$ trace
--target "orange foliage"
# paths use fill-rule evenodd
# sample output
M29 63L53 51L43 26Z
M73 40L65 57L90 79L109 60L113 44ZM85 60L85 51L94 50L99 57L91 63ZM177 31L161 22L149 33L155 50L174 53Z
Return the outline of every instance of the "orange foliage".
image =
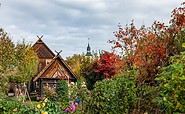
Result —
M181 43L181 44L185 41L184 36L181 36L184 34L185 24L185 1L183 4L182 2L182 7L176 8L172 11L172 18L170 21L171 26L165 26L164 23L156 22L156 20L150 28L146 28L145 26L141 26L141 28L137 29L134 25L133 20L129 27L128 24L124 30L119 24L119 30L114 33L114 34L117 39L108 42L114 44L113 49L117 49L117 48L121 49L124 56L124 64L127 64L128 69L136 69L138 72L138 80L146 82L146 81L153 82L159 69L160 68L166 65L167 61L167 57L173 52L178 54L181 51L178 44Z

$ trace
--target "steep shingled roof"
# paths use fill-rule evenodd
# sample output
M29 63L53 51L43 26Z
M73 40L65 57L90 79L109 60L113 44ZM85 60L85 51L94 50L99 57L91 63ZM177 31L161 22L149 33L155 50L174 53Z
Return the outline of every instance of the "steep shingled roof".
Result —
M41 39L40 37L32 47L35 52L36 52L39 58L44 58L51 59L55 57L55 55L48 47Z

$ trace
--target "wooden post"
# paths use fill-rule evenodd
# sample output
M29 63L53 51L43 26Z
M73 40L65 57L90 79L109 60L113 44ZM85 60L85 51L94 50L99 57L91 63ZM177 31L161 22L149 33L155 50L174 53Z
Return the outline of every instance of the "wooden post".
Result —
M27 96L31 104L32 104L29 94L27 89L27 85L24 83L23 87L24 91L24 96L26 97Z

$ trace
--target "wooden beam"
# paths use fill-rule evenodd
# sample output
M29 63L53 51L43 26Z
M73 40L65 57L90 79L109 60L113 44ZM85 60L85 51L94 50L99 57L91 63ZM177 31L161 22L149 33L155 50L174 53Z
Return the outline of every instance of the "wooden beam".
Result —
M59 52L55 50L55 51L57 54L58 56L62 51L61 49Z
M37 36L40 41L43 37L43 35L39 37L37 34Z

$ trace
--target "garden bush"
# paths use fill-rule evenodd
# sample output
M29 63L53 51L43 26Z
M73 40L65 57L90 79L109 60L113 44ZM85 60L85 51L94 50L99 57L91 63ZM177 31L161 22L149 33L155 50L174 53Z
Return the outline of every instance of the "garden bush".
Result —
M88 104L89 104L91 97L91 92L88 90L84 80L83 79L79 79L81 80L78 80L77 85L78 89L77 92L77 96L80 100L80 104L77 109L76 112L77 113L81 114L84 113L89 113L89 108L90 108Z
M159 94L159 89L158 91L157 86L152 86L148 84L144 83L146 84L139 85L137 88L137 106L135 112L136 114L136 112L139 113L147 113L152 114L154 113L157 114L155 113L159 114L160 112L161 105L156 102L155 103L155 99Z
M116 79L111 79L107 80L99 81L95 84L94 89L92 92L92 99L89 105L90 105L93 112L94 113L107 114L111 114L120 113L118 114L128 113L132 112L135 106L136 102L136 90L135 85L136 83L133 70L131 71L129 75L119 73L120 77L114 78Z
M60 114L64 112L61 110L60 110L59 106L56 102L46 101L46 100L42 102L33 102L35 103L28 102L24 102L24 99L20 98L15 98L7 100L8 99L2 99L1 97L0 102L0 113L3 114Z
M57 85L56 88L52 88L47 84L44 88L44 92L47 99L48 97L49 101L55 102L61 109L62 110L66 109L65 108L70 106L69 99L69 94L68 96L69 89L68 84L66 80L59 80Z
M171 58L171 62L173 63L166 67L161 70L161 74L159 75L160 77L156 79L156 80L160 81L159 88L160 92L160 96L158 97L158 101L159 103L164 105L163 111L166 113L176 113L174 112L181 113L185 113L185 76L185 52L181 52L181 54L180 55L176 55L172 57ZM185 48L185 44L183 44L184 46Z

